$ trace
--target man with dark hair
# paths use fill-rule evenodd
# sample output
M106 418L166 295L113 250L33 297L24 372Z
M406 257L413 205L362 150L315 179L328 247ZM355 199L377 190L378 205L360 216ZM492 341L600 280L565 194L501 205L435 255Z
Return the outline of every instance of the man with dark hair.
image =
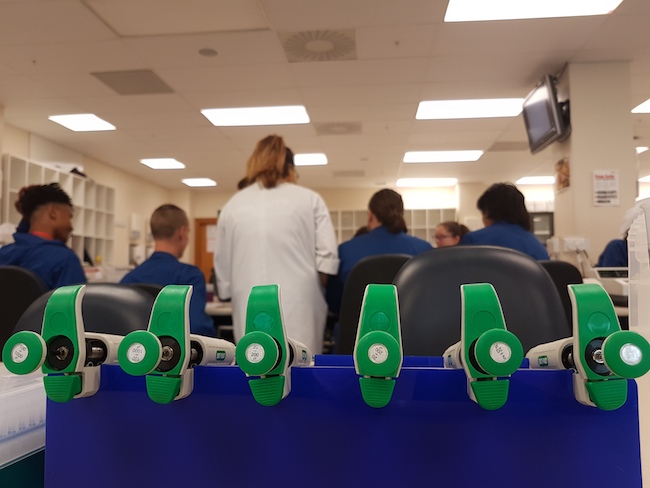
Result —
M56 182L45 185L35 185L22 188L15 206L23 217L23 230L14 234L14 243L0 248L0 265L11 265L18 266L31 270L40 276L48 288L53 289L65 285L85 283L86 279L81 263L75 253L65 245L73 230L72 222L73 210L71 199Z
M205 313L206 299L206 284L204 275L198 267L179 261L189 243L189 221L185 211L174 205L166 204L157 208L152 215L150 221L150 227L155 243L154 253L140 265L130 272L122 279L121 283L152 283L164 286L171 284L184 285L193 285L193 290L190 305L190 329L192 333L212 337L216 336L216 331L213 320Z
M495 183L488 188L479 198L477 202L477 208L481 211L484 228L467 234L461 239L461 244L475 244L501 246L517 250L526 254L537 260L548 260L549 256L545 248L530 231L531 226L529 214L525 206L524 195L513 185L509 183Z

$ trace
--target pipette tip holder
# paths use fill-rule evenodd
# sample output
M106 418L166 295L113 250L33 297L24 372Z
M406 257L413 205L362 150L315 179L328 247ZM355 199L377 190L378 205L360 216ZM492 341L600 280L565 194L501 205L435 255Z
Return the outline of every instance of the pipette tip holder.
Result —
M502 407L507 402L509 387L509 376L519 368L523 359L523 348L518 338L507 330L499 299L493 285L486 283L461 285L461 340L447 349L443 355L445 368L456 369L462 368L466 372L468 387L468 396L486 410L494 410Z
M236 346L236 362L249 379L249 385L254 398L262 406L274 406L289 394L291 387L290 366L309 366L312 361L312 353L306 346L287 337L280 301L280 289L278 285L254 286L248 298L245 334Z
M385 407L391 400L395 385L395 380L399 375L401 369L403 357L397 290L394 285L386 284L369 284L366 288L362 303L355 345L353 354L356 373L358 374L362 397L369 406L376 408Z
M532 348L527 355L532 369L568 369L574 371L573 381L575 398L582 404L609 411L620 408L627 400L627 380L640 377L650 369L650 345L644 337L632 331L622 331L611 300L605 289L600 284L588 284L568 285L573 311L573 336Z
M85 332L82 314L82 303L85 292L85 285L62 286L53 292L46 305L40 334L30 331L21 331L11 336L3 348L2 358L8 370L15 374L28 374L41 367L46 394L51 401L66 402L76 398L91 396L98 391L100 382L100 364L115 362L120 336Z

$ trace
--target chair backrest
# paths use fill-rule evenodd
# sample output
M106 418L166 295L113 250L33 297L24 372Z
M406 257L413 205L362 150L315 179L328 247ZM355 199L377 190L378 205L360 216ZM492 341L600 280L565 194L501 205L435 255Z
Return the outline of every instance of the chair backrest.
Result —
M152 295L155 299L158 294L163 287L162 285L154 283L130 283L129 286L135 287L145 291Z
M0 351L12 333L20 317L35 300L46 292L47 288L42 279L35 273L29 270L15 266L0 266Z
M336 341L336 354L352 354L355 342L361 305L366 286L371 283L378 284L390 284L399 270L412 256L405 254L384 254L366 257L357 262L351 270L344 285L339 314L339 332Z
M583 278L579 269L569 262L557 260L544 260L538 262L550 276L559 294L565 313L568 326L572 328L572 307L567 286L570 284L579 284L583 282Z
M147 329L148 323L155 298L148 292L135 287L113 283L88 283L86 289L82 304L82 314L86 331L119 335L125 335L134 330ZM29 330L40 332L42 328L42 323L46 304L53 291L43 295L30 306L21 317L13 331Z
M572 331L567 325L559 295L550 277L538 263L528 256L514 250L492 246L454 246L426 251L410 259L401 269L394 280L398 290L404 354L420 356L441 356L446 348L460 340L461 324L461 307L460 284L490 283L494 286L501 304L507 328L518 337L526 351L539 344L570 336Z

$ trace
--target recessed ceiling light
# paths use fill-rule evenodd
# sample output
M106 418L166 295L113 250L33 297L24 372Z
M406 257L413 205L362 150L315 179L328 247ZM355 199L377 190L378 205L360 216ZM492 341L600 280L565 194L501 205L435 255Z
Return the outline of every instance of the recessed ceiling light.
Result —
M447 9L444 20L446 22L492 21L497 20L529 19L604 15L609 14L617 8L623 0L546 0L542 2L515 0L450 0Z
M648 175L638 179L639 182L646 183L650 183L650 175Z
M67 128L67 129L78 132L95 131L111 131L116 129L116 127L93 114L69 114L65 115L56 115L48 117L48 119Z
M514 183L521 185L545 185L554 184L555 180L555 176L527 176L519 179Z
M294 154L294 162L296 166L308 166L327 165L328 162L327 157L324 153L303 153L299 154Z
M187 179L182 179L182 183L188 186L193 187L212 187L217 186L216 181L208 178L185 178Z
M631 110L632 113L650 113L650 99L647 100Z
M278 125L304 124L309 123L310 119L304 106L270 106L268 107L254 107L236 108L206 109L200 111L214 126L255 126Z
M650 148L646 146L639 146L641 147L636 147L636 152L637 154L641 154L649 150Z
M457 178L401 178L396 181L396 187L417 187L421 188L436 187L446 187L453 186L457 184Z
M403 160L404 163L431 163L454 162L468 162L477 161L482 155L484 151L478 150L460 150L456 151L410 151L405 153Z
M163 170L172 169L184 169L185 165L183 163L172 158L148 158L146 159L141 159L140 162L145 165L153 169Z
M522 110L523 98L504 98L502 99L482 99L421 101L416 112L416 119L420 120L443 119L489 118L504 117L514 117L519 115Z

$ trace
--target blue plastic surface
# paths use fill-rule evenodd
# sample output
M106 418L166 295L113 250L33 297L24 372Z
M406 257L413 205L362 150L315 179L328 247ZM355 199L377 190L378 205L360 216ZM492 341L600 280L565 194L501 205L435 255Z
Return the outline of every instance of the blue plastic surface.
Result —
M61 404L48 401L46 447L46 488L58 488L65 479L87 480L94 488L114 488L118 486L229 486L258 488L299 485L312 487L475 486L544 487L569 486L573 488L600 486L641 488L637 387L631 380L628 401L621 409L609 413L581 405L573 397L571 373L564 371L519 370L512 375L508 403L497 411L486 411L468 398L464 371L404 366L397 381L391 404L378 410L363 403L356 373L351 365L292 368L292 392L275 407L262 407L253 399L244 374L236 367L196 367L194 392L187 398L165 406L153 403L146 394L144 378L127 376L118 366L103 366L100 390L96 395Z

